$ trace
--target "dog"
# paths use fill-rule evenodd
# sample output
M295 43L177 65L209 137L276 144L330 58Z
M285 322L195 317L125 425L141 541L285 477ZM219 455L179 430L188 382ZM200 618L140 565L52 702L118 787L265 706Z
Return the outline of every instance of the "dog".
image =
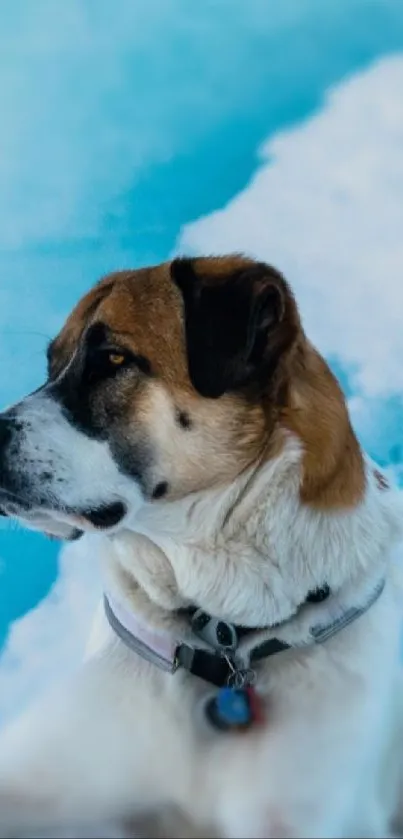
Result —
M306 337L292 291L279 270L241 255L177 259L158 266L109 274L80 300L48 349L48 378L43 386L0 415L1 511L29 526L64 539L85 538L102 563L106 590L82 664L73 678L55 687L3 732L0 741L0 835L25 836L91 822L153 824L150 835L244 837L386 837L402 829L402 720L399 654L401 603L399 562L403 525L402 496L362 451L352 428L342 391L324 359Z

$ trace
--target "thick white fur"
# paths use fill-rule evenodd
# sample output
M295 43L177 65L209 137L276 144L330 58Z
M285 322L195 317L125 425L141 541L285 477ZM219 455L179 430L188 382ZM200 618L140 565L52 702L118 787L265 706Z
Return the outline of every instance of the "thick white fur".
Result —
M366 496L360 507L344 513L317 512L301 505L299 494L301 453L298 443L289 437L279 458L266 464L256 476L244 475L237 484L176 502L144 505L128 524L128 531L99 541L109 587L131 607L147 615L149 621L178 633L183 630L170 610L193 600L212 614L253 626L291 619L280 632L293 641L305 637L309 624L329 621L346 606L364 604L377 581L385 574L387 586L378 601L363 617L322 646L279 654L261 665L257 682L267 704L267 725L244 736L214 733L204 722L200 702L208 689L202 682L186 674L167 675L134 655L113 635L100 611L83 665L71 683L59 686L4 733L0 745L0 834L20 836L66 824L121 821L177 807L188 821L187 829L171 823L173 835L207 834L226 837L384 837L392 834L392 822L397 818L402 784L402 725L399 651L401 607L396 560L403 521L403 509L399 493L380 490L368 464ZM338 596L294 614L308 590L326 581Z

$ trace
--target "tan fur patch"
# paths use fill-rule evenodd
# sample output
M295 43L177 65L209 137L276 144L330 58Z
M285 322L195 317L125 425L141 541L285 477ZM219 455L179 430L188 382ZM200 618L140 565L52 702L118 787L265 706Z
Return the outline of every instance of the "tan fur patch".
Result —
M356 505L362 498L365 487L364 463L359 445L350 422L344 397L338 383L325 362L305 340L294 357L290 375L289 402L282 414L286 426L302 440L304 453L303 460L303 476L301 488L301 500L321 509L347 508Z

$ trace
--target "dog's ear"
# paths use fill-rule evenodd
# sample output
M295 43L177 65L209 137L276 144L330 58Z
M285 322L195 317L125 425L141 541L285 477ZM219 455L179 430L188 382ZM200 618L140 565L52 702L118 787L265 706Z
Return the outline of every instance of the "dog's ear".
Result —
M190 379L195 389L204 397L217 398L228 392L235 391L252 384L263 386L273 372L281 355L294 340L299 328L299 319L292 293L280 273L266 264L245 260L234 265L234 261L222 259L193 259L179 258L171 263L171 276L183 295L185 328Z

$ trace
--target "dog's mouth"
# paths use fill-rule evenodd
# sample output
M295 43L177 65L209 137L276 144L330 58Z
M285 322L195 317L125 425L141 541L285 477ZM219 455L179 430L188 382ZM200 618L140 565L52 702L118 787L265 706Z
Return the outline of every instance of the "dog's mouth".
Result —
M0 516L20 519L25 523L52 536L60 536L59 525L63 525L63 530L66 529L61 538L72 540L79 538L86 530L106 531L117 526L124 518L127 512L125 504L119 501L103 504L93 508L60 510L48 508L46 504L31 506L23 499L5 491L1 491L0 498Z
M97 508L82 512L80 515L90 523L94 527L101 530L113 527L120 523L126 514L127 511L125 505L121 502L117 501L112 503L103 505Z
M121 502L116 502L109 504L77 514L84 519L94 528L99 531L106 530L116 526L122 521L125 516L127 511L125 505ZM75 528L68 537L69 542L79 539L84 533L83 529Z

